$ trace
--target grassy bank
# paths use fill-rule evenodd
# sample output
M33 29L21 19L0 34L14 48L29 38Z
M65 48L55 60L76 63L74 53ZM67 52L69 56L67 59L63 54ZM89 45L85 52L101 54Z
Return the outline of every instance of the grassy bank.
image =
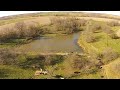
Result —
M33 77L34 75L34 71L30 69L23 69L17 66L9 65L0 65L0 79L29 79Z
M120 50L117 48L120 48L120 42L119 44L120 40L120 39L113 39L106 34L107 33L101 32L99 33L95 33L93 34L97 37L101 37L95 42L91 43L87 43L85 39L85 35L83 34L81 34L78 42L80 46L82 46L85 50L85 51L89 52L94 51L92 52L96 51L94 52L100 52L104 50L105 48L110 47L114 49L115 51L120 53ZM116 30L120 29L120 27L113 27L112 30L116 31Z
M104 66L103 67L104 75L105 75L107 79L119 79L120 77L120 58L119 58L114 61Z
M119 72L119 58L115 57L117 58L111 59L114 57L114 53L116 53L117 52L119 56L120 52L120 48L119 50L120 46L120 39L114 39L109 36L109 35L104 32L100 32L98 33L93 33L93 36L94 34L97 38L98 37L100 38L96 40L98 41L92 42L90 43L86 42L86 36L85 34L81 34L79 40L78 39L78 44L84 49L87 54L88 52L88 55L92 58L96 57L95 58L94 62L95 61L96 63L97 59L97 58L101 60L104 64L103 66L102 64L103 69L101 71L101 75L105 77L103 78L110 79L114 79L112 78L116 79L120 78L119 74L118 70ZM120 27L118 26L116 26L111 28L113 29L111 30L115 31L120 29ZM102 55L103 52L109 53L107 56L105 56L105 54ZM109 51L107 48L111 48L113 51L114 52ZM110 53L108 52L112 52ZM103 56L100 56L101 55Z

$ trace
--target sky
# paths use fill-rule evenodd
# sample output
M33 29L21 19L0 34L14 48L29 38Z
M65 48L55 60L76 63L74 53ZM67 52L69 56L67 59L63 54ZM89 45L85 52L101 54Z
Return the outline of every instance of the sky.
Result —
M0 11L0 17L12 15L22 14L29 13L42 12L59 12L57 11ZM98 13L103 13L108 14L119 15L120 17L120 11L72 11L75 12L85 12Z

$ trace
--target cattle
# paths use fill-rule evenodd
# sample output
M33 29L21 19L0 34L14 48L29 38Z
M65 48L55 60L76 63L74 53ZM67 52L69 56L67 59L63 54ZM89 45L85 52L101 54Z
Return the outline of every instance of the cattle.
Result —
M77 71L73 73L78 74L81 73Z
M37 76L41 74L46 75L49 73L47 71L43 71L41 68L39 71L38 69L35 73L35 76Z
M43 72L38 70L35 72L35 76L37 76L41 74Z
M47 71L43 71L41 74L47 75L48 72Z
M104 76L101 76L101 78L104 78Z
M60 77L60 79L65 79L62 77Z

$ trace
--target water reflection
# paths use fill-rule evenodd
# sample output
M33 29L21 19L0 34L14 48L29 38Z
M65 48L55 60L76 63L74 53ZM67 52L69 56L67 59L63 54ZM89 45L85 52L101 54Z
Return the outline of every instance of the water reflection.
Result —
M77 41L80 35L80 31L79 33L75 33L70 35L64 35L52 37L41 37L41 38L30 43L25 45L23 45L18 49L20 49L26 52L81 52L83 51L81 47L79 45L78 47Z

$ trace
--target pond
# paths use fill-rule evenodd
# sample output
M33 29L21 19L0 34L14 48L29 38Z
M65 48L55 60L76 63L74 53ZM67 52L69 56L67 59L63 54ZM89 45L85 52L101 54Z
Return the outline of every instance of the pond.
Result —
M20 46L19 49L25 52L34 52L38 53L42 52L43 53L58 52L68 52L66 53L72 52L76 52L80 53L84 51L82 49L77 43L77 41L80 36L80 32L77 33L76 33L69 35L62 35L52 36L48 36L40 37L39 39L35 40L32 42L31 43Z

